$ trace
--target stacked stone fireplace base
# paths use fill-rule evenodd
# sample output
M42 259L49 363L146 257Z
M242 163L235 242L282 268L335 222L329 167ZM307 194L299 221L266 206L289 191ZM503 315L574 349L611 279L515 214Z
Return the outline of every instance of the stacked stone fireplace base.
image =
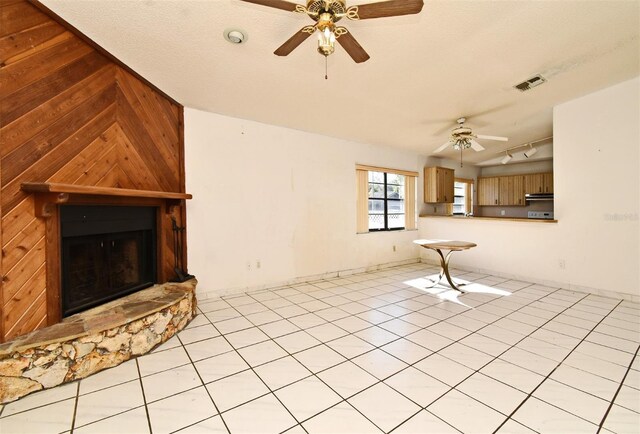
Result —
M183 283L168 283L148 288L117 300L67 318L61 323L36 331L0 345L0 404L13 401L30 393L80 379L148 352L183 329L196 314L196 304L195 289L197 281L193 279Z

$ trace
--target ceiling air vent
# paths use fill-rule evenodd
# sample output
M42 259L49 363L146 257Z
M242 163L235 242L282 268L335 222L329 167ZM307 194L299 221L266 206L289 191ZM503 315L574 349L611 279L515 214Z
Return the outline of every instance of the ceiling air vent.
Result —
M525 81L514 86L517 89L523 92L529 90L542 84L546 82L547 80L539 74L538 74Z

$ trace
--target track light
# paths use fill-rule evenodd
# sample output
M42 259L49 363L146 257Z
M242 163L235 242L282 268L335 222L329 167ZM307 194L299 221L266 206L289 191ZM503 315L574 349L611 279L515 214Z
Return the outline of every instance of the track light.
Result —
M526 158L530 158L532 156L537 152L537 148L535 148L530 144L529 143L530 149L524 153L524 155Z
M501 164L506 164L513 158L511 154L510 155L508 151L506 151L506 153L505 157L501 160Z

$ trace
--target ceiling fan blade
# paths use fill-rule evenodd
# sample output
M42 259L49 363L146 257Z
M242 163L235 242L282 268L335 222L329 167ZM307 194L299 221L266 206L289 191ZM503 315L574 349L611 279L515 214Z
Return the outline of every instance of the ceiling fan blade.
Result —
M471 148L478 152L485 150L485 148L476 141L472 139L470 140L471 144Z
M357 41L350 32L347 32L338 37L337 40L340 44L356 63L361 63L367 61L370 57L368 54Z
M449 146L452 144L450 143L452 142L448 141L447 142L438 148L432 153L439 153L443 151Z
M413 14L419 13L422 9L424 4L424 0L391 0L382 2L358 5L358 9L357 14L361 20L366 19L397 16Z
M282 0L240 0L249 3L257 4L265 6L284 10L292 12L296 11L297 4L288 1Z
M307 26L300 30L296 33L288 40L277 49L273 53L279 56L286 56L292 52L296 48L312 34L304 30L308 28Z
M488 140L503 141L508 141L508 138L506 137L497 136L481 135L476 135L477 138L482 139Z

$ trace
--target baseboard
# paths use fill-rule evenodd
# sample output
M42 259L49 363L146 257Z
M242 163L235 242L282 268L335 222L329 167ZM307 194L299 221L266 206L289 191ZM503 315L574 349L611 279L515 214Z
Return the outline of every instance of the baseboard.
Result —
M405 260L392 262L364 267L334 271L325 273L294 278L289 280L261 285L246 287L240 287L221 290L197 291L197 297L199 301L222 296L226 296L269 289L273 289L288 286L317 281L327 279L343 277L358 274L382 270L399 266L417 263L421 262L419 257Z
M640 296L599 288L589 287L571 284L571 283L548 280L526 276L473 267L463 266L456 265L452 268L474 273L485 274L500 277L507 279L518 280L556 288L560 288L583 293L587 293L609 298L620 299L637 303L640 302ZM431 265L440 266L439 260L425 258L421 258L420 262Z

